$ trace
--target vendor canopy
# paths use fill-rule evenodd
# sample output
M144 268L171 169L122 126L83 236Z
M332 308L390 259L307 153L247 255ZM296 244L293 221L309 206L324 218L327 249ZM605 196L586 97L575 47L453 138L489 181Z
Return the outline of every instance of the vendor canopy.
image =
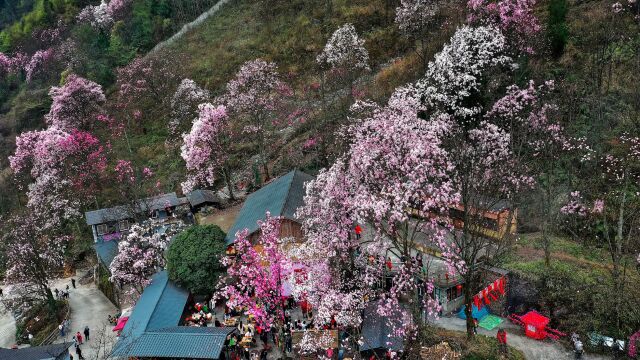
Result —
M537 328L545 328L549 322L549 318L546 317L535 311L531 311L521 317L522 322L526 325L532 325L536 327Z

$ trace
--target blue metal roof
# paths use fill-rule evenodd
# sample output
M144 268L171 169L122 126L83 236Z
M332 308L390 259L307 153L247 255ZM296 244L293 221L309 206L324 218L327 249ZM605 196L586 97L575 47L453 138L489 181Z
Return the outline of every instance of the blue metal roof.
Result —
M152 278L152 283L146 287L137 302L124 328L122 333L130 337L140 335L146 331L156 330L164 327L177 326L186 304L189 296L189 292L177 286L169 280L167 271L162 271L155 274Z
M120 338L113 351L112 356L170 357L175 357L217 359L221 350L225 337L233 328L228 331L220 328L195 328L178 326L189 296L189 292L170 281L166 270L153 275L151 284L145 288L141 296L138 300L123 330Z
M234 224L228 232L225 239L228 245L234 242L236 232L247 229L252 233L259 229L257 222L264 219L266 212L270 212L271 216L280 216L287 219L296 220L295 214L298 207L303 205L303 199L305 192L304 184L313 179L313 177L298 170L293 170L285 175L281 176L257 191L248 196Z
M378 302L372 302L367 305L364 311L362 327L361 332L364 342L362 346L360 346L360 351L383 349L399 350L403 349L403 338L396 336L391 336L392 330L388 323L389 319L383 318L377 313ZM390 320L397 326L402 326L402 321L398 318Z
M112 354L118 356L143 357L176 358L211 359L218 359L223 348L226 337L236 329L232 327L218 328L214 327L173 327L151 332L146 332L126 347L126 351Z
M94 248L100 261L108 268L115 257L118 253L118 240L103 241L105 240L99 240L99 242L95 243Z

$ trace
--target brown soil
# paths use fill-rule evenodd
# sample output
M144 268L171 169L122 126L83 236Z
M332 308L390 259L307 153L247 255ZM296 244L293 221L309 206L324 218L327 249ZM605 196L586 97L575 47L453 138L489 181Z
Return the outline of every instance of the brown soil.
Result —
M205 216L198 216L198 223L202 225L206 225L211 224L219 226L223 231L227 232L231 227L235 221L242 206L242 202L231 207L221 210L216 211L215 213Z

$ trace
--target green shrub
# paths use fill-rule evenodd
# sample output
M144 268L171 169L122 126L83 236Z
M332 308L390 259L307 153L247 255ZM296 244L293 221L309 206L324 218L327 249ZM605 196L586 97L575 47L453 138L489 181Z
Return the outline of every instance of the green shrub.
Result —
M183 285L195 294L207 294L213 291L220 275L225 271L220 262L221 257L225 255L226 246L224 238L226 234L216 225L196 225L185 230L175 238L169 249L167 257L167 268L171 279Z

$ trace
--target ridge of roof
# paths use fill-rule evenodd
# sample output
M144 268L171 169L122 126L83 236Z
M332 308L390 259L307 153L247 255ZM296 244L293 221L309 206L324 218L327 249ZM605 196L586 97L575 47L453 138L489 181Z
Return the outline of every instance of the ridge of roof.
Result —
M280 208L278 212L278 216L283 216L283 212L290 198L291 193L291 189L298 170L294 169L285 175L285 176L291 174L292 174L286 186L286 194Z

